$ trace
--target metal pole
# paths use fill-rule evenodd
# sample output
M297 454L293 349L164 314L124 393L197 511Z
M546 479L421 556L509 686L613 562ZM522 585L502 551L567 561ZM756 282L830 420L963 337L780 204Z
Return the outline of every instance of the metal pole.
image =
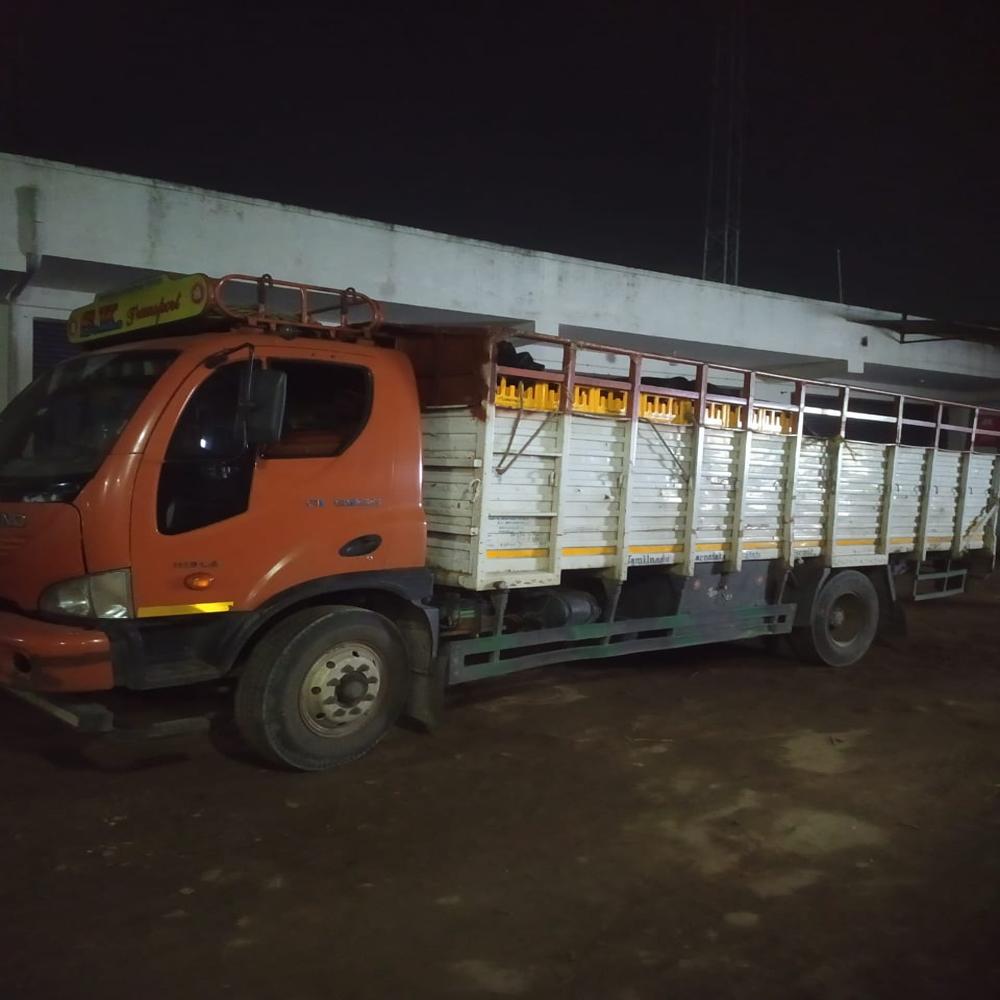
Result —
M713 221L715 165L720 96L720 70L722 51L721 34L717 37L713 70L710 117L705 219L705 227L703 251L702 280L709 280L709 265L711 234Z

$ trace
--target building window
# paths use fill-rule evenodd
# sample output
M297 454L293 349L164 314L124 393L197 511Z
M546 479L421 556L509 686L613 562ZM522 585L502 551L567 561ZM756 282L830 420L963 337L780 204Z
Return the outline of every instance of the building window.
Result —
M32 327L32 376L33 380L62 361L77 356L80 349L68 341L67 334L67 324L63 321L35 318Z
M357 439L369 419L372 402L372 373L365 367L332 363L277 360L269 362L270 367L287 373L287 388L284 427L280 442L267 448L264 455L268 458L319 458L340 455Z

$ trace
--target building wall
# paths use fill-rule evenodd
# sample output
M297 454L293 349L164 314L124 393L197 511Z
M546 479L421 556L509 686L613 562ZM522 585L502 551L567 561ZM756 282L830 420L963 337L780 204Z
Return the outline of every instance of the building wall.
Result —
M0 154L0 277L8 287L32 265L34 277L0 323L8 342L0 387L21 386L30 370L31 316L62 316L96 291L122 284L129 277L158 271L269 274L320 284L356 287L402 310L420 310L424 319L435 316L503 317L533 325L538 330L624 343L637 336L655 337L658 350L812 377L864 377L866 366L879 371L879 383L916 387L915 371L953 377L956 393L977 391L972 382L962 391L963 379L1000 378L1000 354L988 346L937 342L900 346L889 333L863 324L888 313L751 290L486 243L46 161Z

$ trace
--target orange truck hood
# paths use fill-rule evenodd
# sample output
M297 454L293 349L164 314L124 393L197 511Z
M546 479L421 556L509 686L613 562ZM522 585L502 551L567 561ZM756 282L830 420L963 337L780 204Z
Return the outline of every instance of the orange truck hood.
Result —
M5 503L0 503L0 603L12 603L22 610L34 610L43 591L51 584L84 574L85 570L82 542L80 514L73 505L62 503Z

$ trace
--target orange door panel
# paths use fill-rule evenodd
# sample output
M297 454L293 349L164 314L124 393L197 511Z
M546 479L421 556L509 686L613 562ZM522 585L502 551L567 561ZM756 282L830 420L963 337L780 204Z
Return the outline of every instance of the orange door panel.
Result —
M420 498L420 422L415 387L408 363L399 353L365 345L322 344L306 348L262 348L256 355L263 363L288 368L288 390L284 440L244 467L222 460L197 472L183 466L184 455L211 451L220 422L207 379L213 378L229 393L227 366L245 371L246 355L221 369L196 371L165 411L152 436L138 473L131 529L134 597L138 615L146 617L202 611L250 610L295 585L341 574L420 567L425 563L425 527ZM370 408L345 437L329 427L339 410L357 414L356 395L344 391L336 367L351 366L353 389L361 372L370 386Z

